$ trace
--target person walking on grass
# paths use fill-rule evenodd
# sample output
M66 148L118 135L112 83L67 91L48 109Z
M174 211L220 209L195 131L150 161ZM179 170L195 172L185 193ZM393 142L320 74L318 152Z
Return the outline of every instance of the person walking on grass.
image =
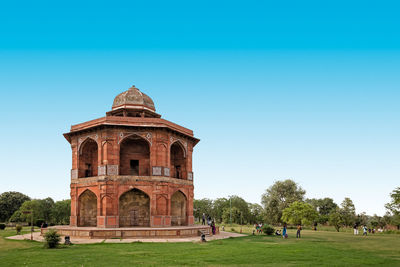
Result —
M302 229L301 224L298 224L297 229L296 238L300 238L301 236L300 232L301 232Z
M363 237L364 235L367 236L367 230L368 230L365 224L363 227Z

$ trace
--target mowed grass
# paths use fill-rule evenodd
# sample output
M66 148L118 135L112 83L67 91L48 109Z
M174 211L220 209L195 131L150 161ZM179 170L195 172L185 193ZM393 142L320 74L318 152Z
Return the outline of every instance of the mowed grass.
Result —
M177 266L181 265L202 266L240 265L245 266L269 265L278 266L358 266L365 265L400 266L400 236L379 234L364 236L354 236L350 233L342 232L317 231L303 230L301 239L296 239L294 230L289 230L289 239L283 239L275 236L251 235L243 237L212 241L204 243L146 243L108 244L104 243L81 245L74 245L57 249L43 249L43 243L28 241L16 241L3 238L15 234L15 230L0 231L0 266L19 266L23 265L34 266L126 266L139 264L153 266Z

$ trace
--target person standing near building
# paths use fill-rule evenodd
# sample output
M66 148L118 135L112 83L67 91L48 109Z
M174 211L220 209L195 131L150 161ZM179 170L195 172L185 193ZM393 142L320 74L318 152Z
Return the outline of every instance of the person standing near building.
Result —
M298 224L297 229L296 238L300 238L301 236L300 232L301 232L302 229L301 224Z
M202 215L202 225L205 225L205 221L206 217L204 212Z

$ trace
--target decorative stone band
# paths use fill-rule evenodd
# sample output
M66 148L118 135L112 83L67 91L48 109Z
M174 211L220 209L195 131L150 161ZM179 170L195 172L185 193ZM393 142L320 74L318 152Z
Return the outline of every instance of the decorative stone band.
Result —
M76 169L71 169L71 179L77 179L78 177L78 170Z
M152 169L152 175L155 176L166 176L166 177L170 176L170 173L169 168L160 166L153 166Z
M193 181L193 174L194 176L193 172L188 172L188 180Z
M139 182L143 181L148 182L165 182L173 184L188 185L192 186L193 185L193 181L174 178L167 177L163 176L132 176L124 175L122 176L118 175L114 176L109 176L105 175L107 176L99 176L82 178L72 179L71 184L85 185L92 185L97 183L97 182L105 180L110 181L117 181L121 183L130 182Z

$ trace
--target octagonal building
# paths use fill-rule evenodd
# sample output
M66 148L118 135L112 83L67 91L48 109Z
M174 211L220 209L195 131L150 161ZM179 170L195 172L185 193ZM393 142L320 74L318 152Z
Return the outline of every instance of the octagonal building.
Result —
M200 141L193 136L193 131L161 118L157 113L152 99L133 85L131 88L115 97L111 110L104 117L72 126L70 132L64 134L72 149L71 192L71 209L70 226L87 226L105 228L132 227L156 227L193 225L193 182L192 159L193 147Z

